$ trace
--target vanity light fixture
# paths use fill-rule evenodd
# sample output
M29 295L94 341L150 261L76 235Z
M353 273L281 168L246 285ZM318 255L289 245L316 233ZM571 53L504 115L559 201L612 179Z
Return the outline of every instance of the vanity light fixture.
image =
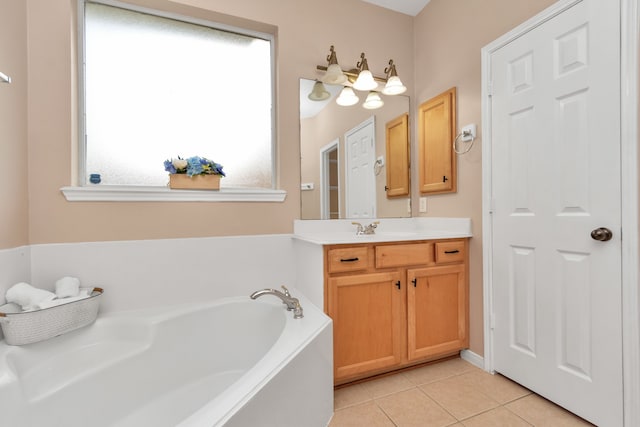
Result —
M367 96L367 97L364 103L363 102L363 107L366 109L371 109L369 110L381 108L384 104L384 102L380 96L377 92L371 91Z
M353 85L354 89L362 91L369 91L375 89L379 85L375 81L371 72L369 69L367 60L364 52L360 56L361 60L357 64L357 68L359 72L356 80Z
M317 70L325 71L322 81L326 84L337 84L345 86L336 100L336 103L342 106L349 106L354 105L360 101L353 89L369 93L363 105L364 108L371 109L379 108L385 104L379 93L390 96L404 93L407 89L401 81L397 73L396 67L393 60L389 60L388 66L384 69L385 77L374 76L369 69L368 62L363 51L360 56L360 60L355 68L347 70L342 70L338 64L335 49L331 44L329 56L327 56L328 66L316 65ZM314 86L313 92L309 95L310 99L316 90L317 82ZM385 85L380 91L379 87L382 85Z
M345 86L336 100L336 104L343 106L351 106L357 104L359 101L359 97L355 93L351 87Z
M396 67L391 58L389 61L389 65L384 71L387 77L387 82L385 86L382 91L383 94L388 95L396 95L404 93L408 89L403 84L397 74Z
M328 65L326 72L322 80L324 83L331 84L344 84L347 80L347 76L343 72L337 61L337 57L333 44L330 48L330 53L327 57Z
M326 89L324 85L321 81L316 81L311 92L309 93L308 98L313 101L322 101L327 99L330 97L330 93Z

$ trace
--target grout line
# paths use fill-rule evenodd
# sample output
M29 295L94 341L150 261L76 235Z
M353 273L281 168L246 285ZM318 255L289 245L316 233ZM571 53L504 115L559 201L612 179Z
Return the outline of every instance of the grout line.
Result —
M528 420L524 418L520 415L511 410L504 405L502 405L503 408L517 417L527 424L531 426L534 426L534 424L533 424Z
M417 387L418 390L423 393L426 397L432 401L443 410L452 417L455 421L454 423L448 425L453 425L460 422L460 420L453 414L442 405L425 391L419 387Z
M392 418L378 403L374 398L374 402L387 418L394 426L398 427L398 426Z

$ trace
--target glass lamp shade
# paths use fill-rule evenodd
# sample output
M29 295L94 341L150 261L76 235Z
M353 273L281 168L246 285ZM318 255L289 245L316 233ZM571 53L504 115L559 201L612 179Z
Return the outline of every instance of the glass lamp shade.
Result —
M327 91L322 82L316 81L311 92L309 93L308 98L313 101L322 101L327 99L330 97L330 93Z
M347 76L343 73L341 68L340 68L339 64L330 64L322 80L325 84L341 84L347 81Z
M362 91L368 91L376 88L378 84L375 81L372 74L369 70L362 70L359 74L357 79L353 85L354 89Z
M366 109L376 109L381 107L384 105L384 101L381 99L380 95L376 92L370 92L367 97L364 103L363 102L363 107Z
M388 95L396 95L404 93L407 89L403 84L398 76L391 76L388 80L382 92L383 94Z
M341 92L336 101L337 104L343 106L351 106L359 102L359 99L351 87L345 87Z

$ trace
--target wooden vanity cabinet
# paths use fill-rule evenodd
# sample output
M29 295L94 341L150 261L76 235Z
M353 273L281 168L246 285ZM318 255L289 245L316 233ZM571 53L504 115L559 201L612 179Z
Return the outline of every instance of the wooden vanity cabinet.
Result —
M334 381L339 384L453 354L468 346L468 333L467 239L447 239L449 240L325 246L325 311L334 321Z

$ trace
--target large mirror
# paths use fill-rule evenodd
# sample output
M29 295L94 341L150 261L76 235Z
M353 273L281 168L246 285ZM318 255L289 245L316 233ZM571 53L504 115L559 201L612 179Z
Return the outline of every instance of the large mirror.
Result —
M327 99L318 101L310 100L308 96L314 88L315 80L301 79L300 86L301 195L301 219L376 218L411 217L409 182L409 145L407 123L409 108L409 98L403 95L383 96L384 105L380 108L371 110L363 108L364 95L356 91L361 101L353 106L339 106L335 101L343 86L323 85L329 95ZM406 176L406 192L388 188L388 183L398 182L398 175ZM407 158L398 162L398 146ZM404 133L398 133L398 124L404 119ZM390 148L388 142L395 139L396 148ZM400 144L398 138L405 139Z

